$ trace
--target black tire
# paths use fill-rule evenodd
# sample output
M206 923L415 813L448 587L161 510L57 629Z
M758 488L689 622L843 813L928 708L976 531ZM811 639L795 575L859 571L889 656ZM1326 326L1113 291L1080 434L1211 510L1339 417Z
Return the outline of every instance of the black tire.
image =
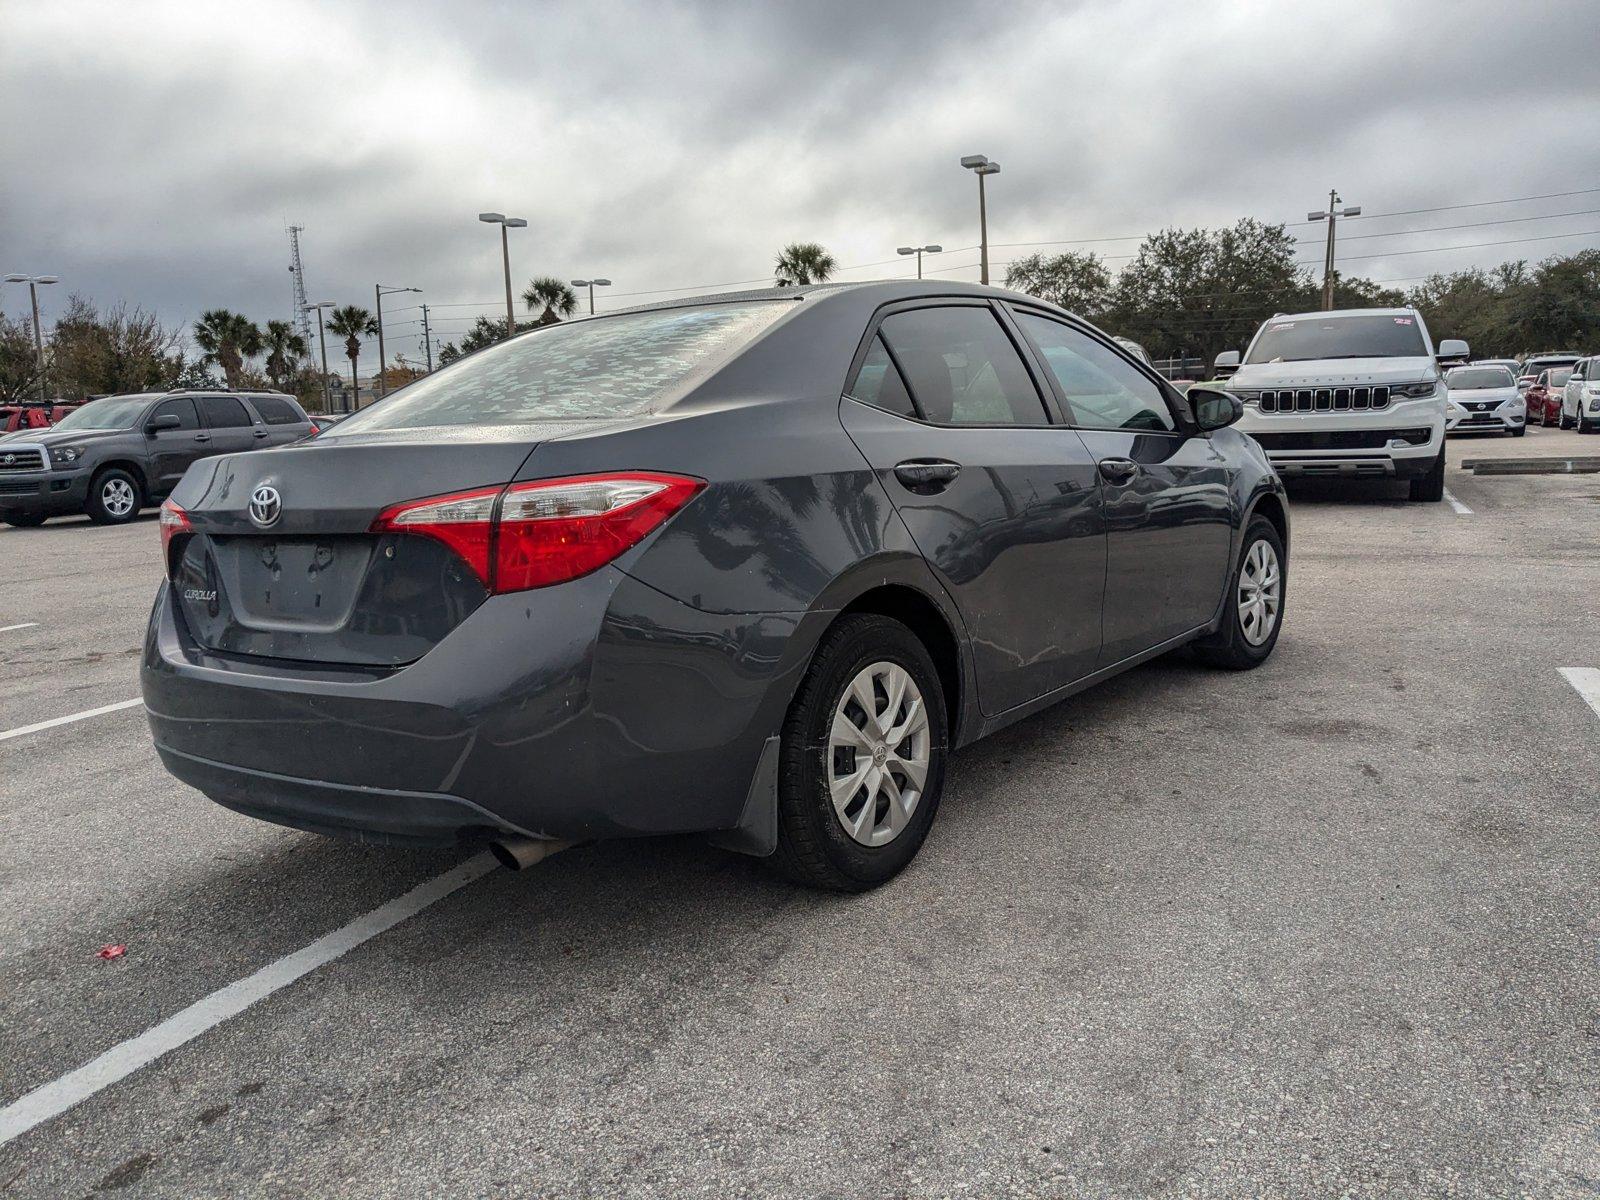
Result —
M1514 437L1521 437L1525 436L1526 430L1526 425L1522 426L1517 426L1510 430L1510 435Z
M1287 596L1288 560L1281 538L1275 526L1264 517L1255 516L1247 526L1238 561L1230 577L1222 624L1216 633L1191 643L1193 657L1208 665L1229 670L1248 670L1260 666L1272 653L1283 625ZM1245 565L1255 544L1264 541L1271 547L1279 565L1278 616L1265 640L1260 645L1253 645L1246 636L1238 602Z
M928 650L908 627L890 618L870 613L842 617L824 636L787 715L782 732L778 800L778 845L770 863L794 882L815 888L841 892L863 892L886 882L900 872L917 853L935 817L942 789L948 742L948 718L941 681ZM834 808L829 788L833 765L828 742L835 709L851 682L867 667L880 662L894 663L908 673L922 695L929 722L929 760L924 788L907 824L892 841L880 846L866 846L851 837Z
M0 514L0 520L16 528L35 528L41 526L47 519L46 514L9 511Z
M1568 419L1563 405L1560 411L1558 421L1558 428L1564 430L1568 430L1574 427L1574 422Z
M1443 499L1446 462L1445 446L1441 445L1439 454L1427 473L1410 481L1409 496L1412 501L1437 502Z
M90 485L85 510L91 521L97 524L123 524L134 521L146 501L139 480L126 470L119 468L108 468L95 475ZM119 485L131 488L133 499L132 507L122 513L107 494Z
M1575 422L1575 426L1577 431L1580 435L1595 432L1597 428L1600 428L1600 424L1588 421L1583 414L1581 403Z

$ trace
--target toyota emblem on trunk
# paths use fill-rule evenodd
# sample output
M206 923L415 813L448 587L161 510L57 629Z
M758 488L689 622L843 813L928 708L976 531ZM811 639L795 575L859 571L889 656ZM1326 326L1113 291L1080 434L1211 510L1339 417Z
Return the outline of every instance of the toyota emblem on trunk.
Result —
M266 529L276 523L281 515L282 507L281 496L275 488L267 484L261 484L251 493L248 510L250 518L255 525Z

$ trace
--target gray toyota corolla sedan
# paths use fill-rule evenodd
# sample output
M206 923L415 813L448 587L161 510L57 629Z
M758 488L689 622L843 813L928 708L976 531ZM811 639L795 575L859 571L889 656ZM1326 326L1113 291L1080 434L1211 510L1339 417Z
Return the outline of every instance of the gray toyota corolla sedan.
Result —
M904 282L787 289L695 299L541 328L480 352L400 390L306 444L195 463L161 511L166 570L142 655L143 692L158 752L171 772L227 807L277 823L365 840L423 845L487 842L511 862L571 840L691 832L774 861L794 878L825 888L863 890L891 878L914 856L936 816L948 752L1156 655L1186 645L1219 667L1253 668L1270 655L1283 622L1289 526L1281 485L1257 444L1229 426L1241 410L1232 396L1196 386L1184 398L1100 331L1036 299L978 286Z

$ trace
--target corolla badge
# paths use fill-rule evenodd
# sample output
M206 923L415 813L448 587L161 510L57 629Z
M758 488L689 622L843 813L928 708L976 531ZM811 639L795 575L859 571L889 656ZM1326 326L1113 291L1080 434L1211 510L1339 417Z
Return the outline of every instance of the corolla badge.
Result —
M282 499L277 489L267 484L260 484L251 494L248 510L251 521L260 528L268 528L275 524L281 516L282 508Z

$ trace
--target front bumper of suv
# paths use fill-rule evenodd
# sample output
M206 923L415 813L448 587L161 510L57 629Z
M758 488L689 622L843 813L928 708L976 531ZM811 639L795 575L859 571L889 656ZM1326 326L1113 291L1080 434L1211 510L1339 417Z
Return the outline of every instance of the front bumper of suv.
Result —
M90 471L82 468L46 468L34 470L13 470L0 467L0 514L11 512L28 515L55 515L83 512L87 500Z
M1283 477L1312 476L1413 478L1426 475L1441 452L1447 424L1440 399L1394 402L1382 411L1359 412L1265 413L1248 404L1237 428L1257 439L1277 472Z

